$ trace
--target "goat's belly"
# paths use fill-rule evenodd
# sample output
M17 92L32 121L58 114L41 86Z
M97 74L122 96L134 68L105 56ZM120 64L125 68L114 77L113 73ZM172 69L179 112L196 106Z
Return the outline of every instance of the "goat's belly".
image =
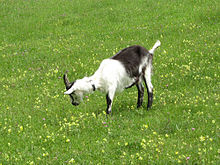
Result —
M125 76L127 77L122 77L124 78L120 79L120 81L118 81L116 92L117 90L117 92L121 92L125 89L131 86L135 83L135 79L133 78L128 77L130 76Z
M131 86L136 80L133 78L129 77L124 67L119 61L110 59L105 59L101 64L96 74L97 74L100 79L101 87L102 87L102 91L107 91L115 88L116 92L120 92L124 90L127 87Z

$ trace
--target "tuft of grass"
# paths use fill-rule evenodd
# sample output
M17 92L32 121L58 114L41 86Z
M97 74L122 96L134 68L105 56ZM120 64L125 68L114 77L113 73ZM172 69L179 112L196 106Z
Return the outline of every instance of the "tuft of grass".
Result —
M149 1L114 0L110 1L99 0L71 1L67 0L27 1L0 0L0 7L0 119L0 164L219 164L219 104L220 100L219 85L219 60L219 25L219 9L220 3L216 1L171 1L167 0ZM83 99L84 103L77 107L73 107L69 102L69 98L63 95L65 89L62 78L63 73L68 70L70 79L73 80L93 74L103 59L110 57L123 48L130 45L139 44L149 49L158 38L162 44L155 54L154 62L154 74L152 79L154 87L154 100L153 107L150 111L146 111L147 99L146 93L143 107L136 110L137 92L136 88L131 88L116 96L113 107L113 115L107 118L104 112L106 105L105 96L100 93L94 93Z

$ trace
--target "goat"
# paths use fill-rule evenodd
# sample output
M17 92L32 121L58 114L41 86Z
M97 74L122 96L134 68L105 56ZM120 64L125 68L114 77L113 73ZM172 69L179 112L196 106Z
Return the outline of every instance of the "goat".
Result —
M105 93L106 95L107 106L106 113L110 114L112 110L113 97L114 98L116 92L120 92L135 85L136 85L138 91L138 95L137 108L141 106L143 102L144 90L143 81L145 84L147 89L148 95L148 99L147 110L152 106L153 100L153 86L151 82L152 68L152 63L154 51L161 45L159 39L154 45L152 49L148 51L148 50L141 46L137 45L131 46L124 49L120 51L112 57L108 59L104 59L101 63L97 71L91 76L82 78L70 83L67 77L67 73L65 73L63 77L66 88L67 91L63 93L70 96L72 104L76 106L80 104L83 99L83 95L86 93L91 93L97 90Z

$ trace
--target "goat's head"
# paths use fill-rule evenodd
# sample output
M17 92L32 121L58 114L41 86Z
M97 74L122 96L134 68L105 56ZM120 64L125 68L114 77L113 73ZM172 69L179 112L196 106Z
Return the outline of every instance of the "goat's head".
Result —
M63 77L65 86L66 86L66 90L68 90L64 93L67 94L70 96L70 97L72 105L76 106L79 105L82 100L83 94L83 93L77 90L74 90L74 85L76 81L75 81L71 83L69 81L67 77L67 76L66 72Z

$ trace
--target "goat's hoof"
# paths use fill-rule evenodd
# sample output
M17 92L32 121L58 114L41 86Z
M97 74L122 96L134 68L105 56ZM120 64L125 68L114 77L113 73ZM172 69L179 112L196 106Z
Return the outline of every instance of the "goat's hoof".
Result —
M142 105L141 104L139 105L138 103L137 108L140 108Z
M149 111L152 107L153 106L147 106L147 111Z
M111 113L106 113L106 118L107 120L111 118L112 117L112 113L110 112Z
M106 114L109 115L111 114L111 111L107 111Z

